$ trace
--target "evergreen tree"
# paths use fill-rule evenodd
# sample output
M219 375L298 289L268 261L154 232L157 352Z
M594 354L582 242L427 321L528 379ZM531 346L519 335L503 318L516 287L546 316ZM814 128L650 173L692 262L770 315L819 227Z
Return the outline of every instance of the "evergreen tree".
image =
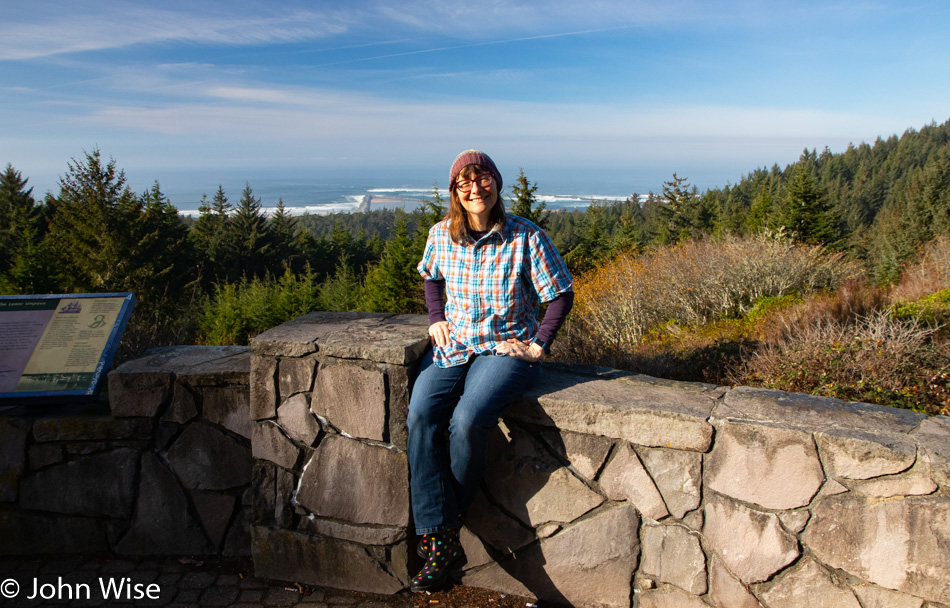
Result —
M432 198L423 198L420 206L414 213L416 220L416 228L413 240L413 255L417 263L422 257L430 228L444 218L446 213L446 208L436 181L433 185Z
M638 194L632 194L623 204L619 228L614 236L612 249L630 252L639 250L646 244L644 229L645 218L640 203L640 198Z
M763 185L759 189L753 201L746 219L745 228L750 233L756 233L761 231L767 227L767 222L768 218L772 212L773 204L773 196L771 187Z
M231 214L233 208L220 184L211 202L203 194L199 207L199 217L190 231L190 238L198 257L201 277L206 287L216 280L227 278L228 270L233 264L234 248L229 241Z
M123 291L129 287L129 280L132 273L129 246L129 227L135 225L137 217L141 212L141 203L127 186L124 171L117 170L114 158L104 162L97 148L80 160L73 159L69 164L67 174L60 179L60 194L54 201L49 236L53 248L59 257L62 284L68 291Z
M564 255L564 260L573 272L590 269L603 259L610 251L610 231L607 219L607 206L601 203L594 202L587 209L582 218L577 231L578 241L576 245Z
M272 242L269 269L272 273L276 273L280 265L290 268L294 268L299 257L300 251L296 219L289 213L283 203L282 198L279 198L275 213L270 218L268 228Z
M32 187L27 187L28 179L24 179L9 163L0 177L0 290L4 293L41 293L57 289L51 274L51 261L43 241L46 225L43 208L37 205L32 195Z
M6 270L17 246L18 235L23 228L17 224L23 221L36 222L39 214L32 195L32 187L27 188L28 179L24 179L21 173L8 164L5 170L0 176L0 272Z
M660 235L663 242L676 242L690 237L693 231L697 226L698 197L695 186L691 190L687 178L679 178L675 172L672 181L664 182L663 193L666 203L660 212L665 224L664 233Z
M546 228L549 212L545 212L546 203L537 201L534 195L538 188L537 183L530 183L525 176L521 167L515 184L511 188L513 197L509 197L512 203L511 210L512 214L528 219L542 228Z
M397 222L392 236L386 242L381 261L367 273L365 284L363 310L374 312L423 313L423 280L416 270L418 259L414 259L413 250L413 242L408 232L405 219L401 219Z
M265 217L261 209L261 200L254 196L250 185L246 184L240 201L236 209L229 226L228 240L235 249L234 264L226 270L231 280L235 280L240 276L245 274L252 277L263 276L267 270L267 257L271 251L271 241Z
M808 163L797 165L787 186L785 196L781 204L777 220L780 227L784 227L794 239L810 244L827 244L835 238L834 225L824 194L818 185L817 179L810 172Z
M344 256L338 265L334 274L325 280L321 286L319 299L322 310L341 312L358 310L363 296L362 292L363 287L358 276L353 269L348 256Z
M129 252L131 265L130 287L138 294L140 304L149 299L154 300L157 307L160 300L177 297L186 284L194 279L192 264L194 257L188 238L188 230L175 208L161 190L157 180L150 189L140 196L140 211L135 217L135 223L129 230L130 239L127 246Z

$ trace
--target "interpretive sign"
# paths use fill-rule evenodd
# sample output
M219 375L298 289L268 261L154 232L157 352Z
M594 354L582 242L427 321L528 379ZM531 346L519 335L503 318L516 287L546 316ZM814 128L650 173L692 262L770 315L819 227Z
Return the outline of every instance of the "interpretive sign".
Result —
M110 365L135 303L133 293L0 296L0 398L95 396Z

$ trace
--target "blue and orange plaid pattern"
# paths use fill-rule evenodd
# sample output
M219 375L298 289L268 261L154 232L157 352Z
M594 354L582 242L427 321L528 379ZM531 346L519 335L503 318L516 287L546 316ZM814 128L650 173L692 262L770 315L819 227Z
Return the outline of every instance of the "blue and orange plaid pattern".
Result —
M445 316L451 327L450 343L444 347L434 346L434 359L437 366L443 368L464 364L474 355L490 351L510 338L526 341L534 337L538 329L538 315L541 302L547 302L573 289L572 278L561 257L545 232L531 221L508 214L504 223L475 242L470 236L467 245L453 243L445 220L436 224L430 230L423 257L418 266L419 273L427 280L445 280Z

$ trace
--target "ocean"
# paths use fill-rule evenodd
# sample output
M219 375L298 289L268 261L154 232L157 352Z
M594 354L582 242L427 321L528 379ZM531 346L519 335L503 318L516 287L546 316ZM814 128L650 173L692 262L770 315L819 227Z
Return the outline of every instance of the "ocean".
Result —
M157 180L163 192L182 215L197 216L202 194L212 199L220 183L231 203L236 206L246 185L250 186L255 197L260 199L265 213L273 213L279 198L292 215L363 211L367 209L392 208L415 209L423 198L432 198L435 181L440 180L442 198L448 198L444 186L448 176L434 176L418 170L370 169L347 169L330 170L282 169L176 171L172 173L158 173L148 182L138 183L137 170L126 174L134 191L142 192ZM538 183L536 198L550 209L583 209L594 201L613 201L624 200L634 193L660 192L663 179L657 179L657 184L646 185L646 180L634 180L611 174L600 175L588 171L582 174L558 173L536 178L527 174L529 181ZM505 189L506 201L518 171L502 173L506 177ZM638 188L634 181L642 182Z

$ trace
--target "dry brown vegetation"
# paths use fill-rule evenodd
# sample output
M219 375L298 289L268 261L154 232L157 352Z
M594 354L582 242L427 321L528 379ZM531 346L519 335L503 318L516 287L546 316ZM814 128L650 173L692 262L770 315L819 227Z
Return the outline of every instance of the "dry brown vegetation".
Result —
M559 358L622 368L661 377L727 384L744 384L903 407L933 414L950 414L950 339L944 325L950 308L950 239L940 238L929 244L895 287L887 288L872 285L855 265L820 247L797 245L775 234L751 238L696 241L638 256L619 256L576 280L577 306L554 351Z

